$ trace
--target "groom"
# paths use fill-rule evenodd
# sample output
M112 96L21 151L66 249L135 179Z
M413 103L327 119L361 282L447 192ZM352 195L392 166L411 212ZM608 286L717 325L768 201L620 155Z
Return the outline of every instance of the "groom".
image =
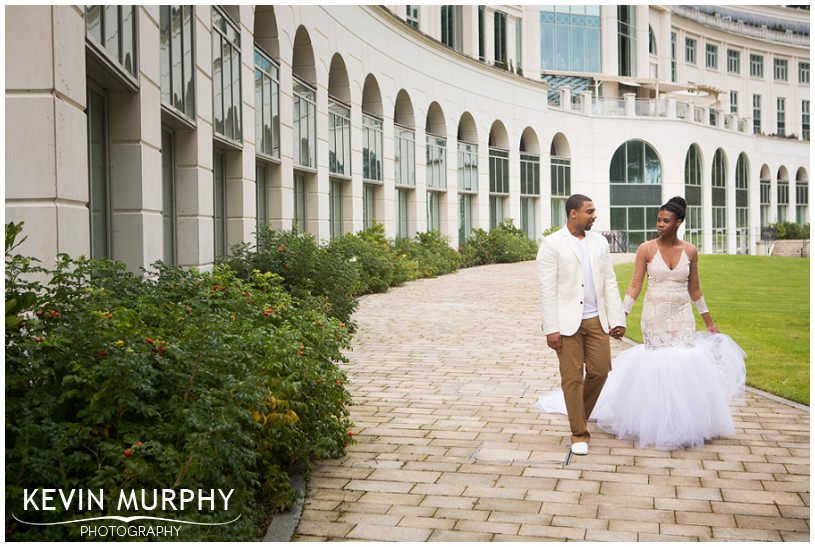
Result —
M547 338L547 345L556 351L558 356L562 387L571 429L571 453L578 455L588 455L590 435L585 422L590 416L611 368L609 335L619 340L625 333L625 317L610 257L609 247L605 237L590 231L596 217L596 209L590 198L576 193L566 200L567 223L564 228L544 238L537 253L537 263L543 320L542 329Z

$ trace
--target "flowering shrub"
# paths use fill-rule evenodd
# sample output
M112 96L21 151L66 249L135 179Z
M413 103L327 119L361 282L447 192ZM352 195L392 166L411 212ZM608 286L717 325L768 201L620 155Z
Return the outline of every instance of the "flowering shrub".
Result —
M398 286L408 279L407 268L398 258L385 234L384 228L379 223L369 228L353 234L347 234L331 242L328 247L329 252L334 253L353 264L359 275L357 284L354 288L354 294L359 295L386 292L390 286Z
M259 226L258 241L255 246L245 243L233 246L225 262L242 278L248 279L254 270L273 273L280 276L286 289L300 299L317 298L315 305L323 309L326 314L348 323L357 305L355 297L361 273L345 257L319 245L311 234L295 234L289 231L274 231L265 226Z
M29 310L16 309L6 333L6 507L20 516L23 488L100 488L116 497L121 489L234 489L228 515L196 511L152 512L154 516L218 523L243 515L231 526L185 526L184 539L250 540L258 536L274 508L290 505L296 497L288 484L287 471L297 464L340 455L350 440L346 378L336 363L346 361L339 350L349 347L350 337L346 324L284 291L284 281L275 274L253 272L244 280L224 266L208 275L160 265L151 280L128 272L123 264L106 260L73 259L61 254L53 271L45 271L28 258L9 255L9 229L7 225L6 282L7 321L9 325L9 301L29 294ZM77 540L79 526L29 527L7 518L6 537L17 540ZM53 520L100 516L92 511L69 513L52 512ZM33 273L51 279L47 284L31 280Z

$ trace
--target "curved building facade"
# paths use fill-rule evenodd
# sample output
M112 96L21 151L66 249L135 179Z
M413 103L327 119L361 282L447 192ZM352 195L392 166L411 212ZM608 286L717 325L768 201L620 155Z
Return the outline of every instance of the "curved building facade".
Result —
M535 240L549 227L564 223L564 198L577 192L589 195L599 207L597 226L625 250L652 236L657 207L673 195L684 195L690 204L685 236L705 252L753 253L763 227L781 219L809 223L809 12L782 7L584 6L30 6L6 7L6 219L26 222L24 251L50 262L58 252L113 257L136 269L158 260L206 269L234 243L253 240L257 224L309 232L324 241L380 221L390 237L408 237L431 228L441 231L455 247L475 228L489 228L510 217Z

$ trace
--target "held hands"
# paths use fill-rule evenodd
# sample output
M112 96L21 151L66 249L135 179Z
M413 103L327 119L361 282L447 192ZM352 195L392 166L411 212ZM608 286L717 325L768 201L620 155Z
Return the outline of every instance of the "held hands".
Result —
M550 334L546 335L547 341L547 345L552 349L559 353L562 346L562 341L560 332L550 333Z
M622 339L623 335L625 334L626 328L625 326L617 326L610 329L609 334L612 337L618 340Z

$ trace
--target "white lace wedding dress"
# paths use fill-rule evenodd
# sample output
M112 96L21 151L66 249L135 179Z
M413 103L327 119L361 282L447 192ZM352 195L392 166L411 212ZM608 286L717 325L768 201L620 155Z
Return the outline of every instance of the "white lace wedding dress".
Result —
M622 352L613 360L612 369L591 416L602 429L620 438L637 440L641 447L649 446L667 450L684 447L700 446L713 437L735 433L729 406L733 398L743 396L745 377L744 352L731 338L723 334L697 333L688 288L690 261L683 249L678 265L672 271L657 252L647 266L648 282L641 323L644 343ZM543 396L535 403L536 407L547 412L567 413L561 389Z

